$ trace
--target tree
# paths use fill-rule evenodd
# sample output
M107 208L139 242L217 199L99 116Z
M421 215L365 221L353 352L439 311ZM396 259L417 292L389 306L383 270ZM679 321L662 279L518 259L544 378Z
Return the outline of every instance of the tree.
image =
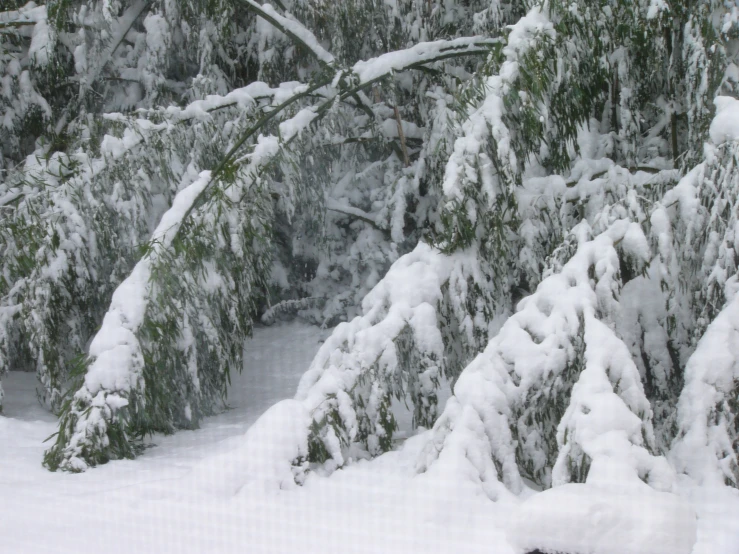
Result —
M211 4L160 1L116 5L67 2L19 8L0 17L14 32L2 35L9 57L28 69L25 78L7 61L8 85L36 91L22 104L3 107L17 125L31 125L25 113L37 112L36 145L22 144L12 126L2 150L15 165L3 182L0 372L12 367L36 368L46 400L60 413L60 430L44 461L48 467L78 471L107 460L135 456L142 434L194 426L217 407L255 318L270 322L290 310L334 329L301 382L297 397L309 415L293 464L297 481L309 470L328 471L391 449L398 431L432 428L418 471L454 471L467 466L490 498L522 491L524 479L544 487L586 480L591 466L639 478L658 490L671 490L677 472L737 485L736 383L730 337L736 275L734 114L736 9L719 2L535 2L509 5L496 2L290 2L269 7L250 0L225 0ZM59 91L59 82L78 85L77 95ZM368 32L364 41L353 39L358 24ZM43 34L49 57L36 55Z
M730 123L723 135L715 130L728 112L716 117L708 137L712 95L732 87L729 59L736 17L733 11L708 3L695 11L645 4L561 5L552 2L534 9L511 28L506 46L486 64L464 94L472 98L445 169L443 230L435 240L441 254L470 250L490 278L477 282L484 292L477 297L493 317L472 319L489 322L490 343L459 375L447 376L454 393L435 425L418 471L468 468L492 499L504 489L519 493L524 477L543 487L586 479L591 464L608 465L622 475L631 474L664 491L673 488L676 468L702 480L717 477L736 486L736 432L733 399L737 391L726 328L729 312L716 320L717 331L705 327L733 295L732 162L721 154L734 137ZM387 365L388 354L401 349L403 333L383 332L400 300L369 302L402 280L409 259L401 258L367 299L364 316L348 328L338 327L305 376L297 396L315 416L308 431L311 462L332 470L360 450L372 455L391 445L396 422L387 412L387 391L414 398L414 373L421 379L428 371L406 350L401 362ZM706 372L704 359L709 349L717 349L721 370ZM440 309L429 320L443 332L447 325ZM705 159L680 180L681 165ZM437 293L424 301L441 308L444 302ZM385 345L375 356L364 343ZM377 323L377 306L384 306L385 319ZM374 423L362 433L362 421L369 417ZM721 97L719 105L733 106L733 100ZM681 132L685 113L690 133ZM355 351L369 355L359 364ZM701 444L699 459L690 451ZM437 272L441 283L450 272ZM415 315L404 318L412 328ZM663 21L675 26L667 33Z
M9 285L3 296L9 317L4 320L3 367L36 367L43 395L62 420L56 446L46 458L51 467L66 463L69 470L116 457L134 455L133 440L147 432L191 426L224 394L230 368L240 366L241 343L267 294L280 292L269 285L271 260L294 258L292 243L275 252L273 230L296 234L319 225L325 184L314 180L338 171L340 163L353 164L355 172L380 178L366 193L377 210L379 186L396 181L401 169L406 170L409 144L419 136L411 122L403 122L397 105L388 119L385 103L368 101L366 94L395 71L483 54L496 42L478 38L416 44L404 57L393 56L339 70L335 59L291 16L250 1L209 7L202 13L197 6L136 2L118 9L103 4L92 10L70 3L47 6L62 33L75 25L82 25L75 37L66 36L66 46L75 52L75 74L67 78L80 84L78 99L58 108L61 113L53 129L46 130L62 138L55 144L42 145L3 185L20 200L6 219L11 223L3 243ZM334 289L323 287L323 296L337 288L355 288L342 294L347 299L325 309L321 319L334 318L352 310L363 283L345 275L354 269L379 276L396 252L383 220L344 201L327 200L331 212L342 215L328 225L360 243L380 237L387 254L366 261L356 254L359 245L337 262L342 271L330 268ZM291 73L288 64L273 64L274 28L312 55L307 67L301 57ZM338 265L331 250L312 252L304 265L313 266L308 275L298 275L297 290L320 287L325 267ZM217 32L238 34L238 25L265 35L258 41L242 46L243 37L233 43L233 59L205 39ZM191 199L192 205L164 214L167 205L177 205L195 186L204 187ZM194 99L208 92L222 92L194 101L182 109L170 104L178 93ZM312 169L297 163L296 152L312 150L316 161ZM325 133L303 138L300 131L320 118ZM345 217L360 215L371 231L346 228ZM152 223L163 217L180 225L174 236ZM231 65L231 80L245 85L229 91L221 65ZM385 203L405 206L405 190L386 196ZM246 16L235 25L225 16L239 4ZM349 138L337 144L332 130L343 125ZM305 75L306 69L315 75L304 85L284 80ZM127 307L120 300L124 290L141 302ZM193 18L203 27L195 53ZM198 176L205 167L213 170L206 185ZM394 231L395 243L404 239L402 223ZM271 87L253 77L268 77L280 85ZM67 448L75 436L87 445ZM303 198L311 198L314 205L303 211ZM75 356L90 344L88 356ZM235 306L229 299L235 293L240 300ZM80 420L91 422L82 432ZM403 219L403 206L394 219ZM241 156L245 146L255 150Z

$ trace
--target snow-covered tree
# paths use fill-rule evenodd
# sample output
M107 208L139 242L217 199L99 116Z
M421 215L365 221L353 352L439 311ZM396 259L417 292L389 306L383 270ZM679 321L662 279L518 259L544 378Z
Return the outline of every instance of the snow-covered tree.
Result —
M550 2L534 7L509 30L506 44L457 94L467 102L454 113L458 122L442 183L443 203L428 259L445 254L445 263L425 263L441 269L423 271L424 281L444 283L458 253L473 250L480 292L468 314L491 340L461 375L445 375L455 392L434 424L433 438L418 465L421 472L439 464L457 471L468 465L488 494L498 496L500 483L515 493L522 489L522 477L541 486L584 481L592 464L618 466L663 491L673 487L675 469L702 478L715 465L727 483L736 484L736 382L728 332L707 327L734 294L733 110L734 99L716 98L719 111L708 135L715 95L733 89L733 59L736 9L715 3L687 11L682 5L608 2L601 5ZM414 383L430 374L418 357L432 350L444 365L449 321L442 316L445 301L439 291L405 275L414 258L402 257L364 302L364 313L325 344L302 383L297 397L315 417L309 431L309 461L327 470L391 446L397 427L388 394L417 401ZM406 327L415 338L416 311L429 306L431 348L416 337L409 356ZM422 407L435 400L439 378L430 380ZM703 359L710 351L723 361L708 373ZM405 291L409 280L427 297L386 291ZM475 343L453 331L471 356ZM702 336L724 338L701 347ZM393 312L401 309L407 313L404 326ZM715 320L725 328L730 314Z
M421 225L408 218L407 203L419 188L415 145L423 144L422 118L400 103L412 92L422 95L430 82L456 85L460 78L435 69L463 59L483 58L498 41L480 37L454 38L459 32L442 33L451 40L415 43L407 32L428 14L385 15L405 22L391 40L411 47L368 61L334 57L287 11L246 1L207 6L161 2L124 5L63 3L47 6L55 25L48 30L74 55L74 71L66 82L78 86L77 95L54 109L45 133L58 137L54 143L39 141L35 149L2 184L15 203L7 212L3 247L7 288L3 290L2 367L36 369L43 398L61 414L60 434L45 463L72 469L135 453L135 439L145 433L194 426L223 396L230 369L240 367L241 344L260 311L268 319L294 300L305 315L322 322L345 318L394 259L418 237ZM397 88L392 74L426 69L431 77ZM388 43L386 36L375 47L378 55ZM421 223L429 218L427 206L419 212ZM174 210L185 198L193 204ZM174 235L161 221L174 225Z
M138 452L141 435L193 427L218 408L231 373L241 368L243 343L257 317L266 324L292 313L334 329L305 374L296 396L309 416L290 462L297 483L308 471L329 472L358 458L377 456L418 428L430 429L417 470L425 472L465 471L490 497L598 478L636 478L659 490L672 490L678 472L705 482L739 483L735 334L737 181L737 7L723 2L621 1L352 1L295 0L263 4L251 0L82 2L12 5L0 15L0 147L0 269L0 377L11 368L37 371L40 396L60 417L59 432L44 461L48 467L75 471Z

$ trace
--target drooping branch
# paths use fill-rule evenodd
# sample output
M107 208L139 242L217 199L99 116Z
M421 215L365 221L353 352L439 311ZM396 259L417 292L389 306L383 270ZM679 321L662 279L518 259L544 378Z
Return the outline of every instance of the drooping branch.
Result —
M336 64L334 56L327 51L321 46L313 33L298 22L278 14L270 4L260 5L252 0L239 0L246 8L267 21L281 32L313 54L323 67L330 67Z
M140 260L131 276L118 289L103 324L121 330L121 334L102 333L99 340L90 347L89 368L94 374L74 394L74 405L61 418L57 443L47 454L46 465L77 471L115 457L128 456L132 454L132 421L147 409L140 401L144 392L142 379L143 363L138 333L149 302L147 291L151 285L149 281L156 278L150 271L151 265L174 244L190 216L201 206L212 186L226 174L233 174L238 166L245 166L240 178L250 181L263 175L297 137L313 123L329 112L335 104L356 96L376 83L391 76L394 72L415 69L440 60L471 55L484 55L499 41L473 38L419 44L407 50L390 53L365 62L360 62L350 69L323 70L312 83L294 87L288 98L266 112L240 136L212 171L201 173L197 181L177 195L174 206L164 216L145 256ZM271 122L284 118L287 109L320 91L326 96L314 105L301 109L290 118L282 120L276 133L263 132ZM135 284L143 295L137 303L137 319L122 317L128 308L118 301L125 290ZM109 371L126 375L131 386L121 388L102 379ZM122 356L112 356L110 337L114 336L126 336L127 351L117 350ZM244 154L241 149L250 139L260 134L252 153ZM352 211L351 215L364 218L367 223L374 224L370 218ZM290 20L275 19L280 23Z
M222 173L232 162L238 152L248 139L254 136L287 108L323 87L335 87L337 93L333 96L329 95L325 101L313 108L317 119L326 114L336 100L343 101L369 88L373 85L397 72L415 69L439 61L452 58L488 54L490 47L500 44L500 39L482 39L478 37L468 37L449 41L439 41L428 43L421 43L408 49L389 53L368 61L357 62L351 71L339 70L335 74L324 77L304 90L297 92L260 118L255 124L246 131L225 155L213 171L210 182L203 189L184 217L188 217L193 207L198 206L202 198ZM293 140L298 135L293 135L283 146Z
M380 227L375 218L363 210L339 203L336 199L328 198L326 205L326 209L335 212L350 216L369 224L375 228L383 232L387 232L387 230Z
M118 48L124 41L125 37L139 18L152 3L152 0L141 0L128 8L118 20L119 26L118 32L114 34L108 47L100 56L95 66L82 82L77 101L74 105L75 110L84 99L85 95ZM57 122L54 128L55 134L60 135L69 121L68 117L71 112L70 107L68 107Z
M297 21L280 15L268 4L260 5L252 0L240 0L246 8L267 21L280 31L313 55L324 69L335 67L335 57L322 47L313 33ZM357 107L373 118L375 112L356 94L351 96L356 103ZM284 6L280 7L284 10Z
M8 21L6 22L0 21L0 29L9 28L21 27L28 26L32 26L36 25L36 21L22 21Z

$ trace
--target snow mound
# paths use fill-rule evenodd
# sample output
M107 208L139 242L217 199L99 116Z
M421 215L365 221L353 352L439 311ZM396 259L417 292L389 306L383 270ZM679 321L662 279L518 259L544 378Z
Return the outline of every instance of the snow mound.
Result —
M739 101L731 97L725 96L717 96L714 101L717 110L716 115L712 121L709 131L711 140L715 145L719 145L725 142L733 141L739 139Z
M537 549L543 552L574 554L690 554L696 539L696 517L689 505L674 494L655 491L646 486L639 492L594 484L565 484L532 496L518 507L508 530L508 537L516 552L521 554Z
M300 464L293 465L295 460L307 457L307 445L308 427L311 421L309 413L300 401L284 400L274 405L263 414L246 433L236 449L230 450L221 455L207 458L194 470L193 481L217 494L233 495L241 492L259 490L264 491L294 488L297 480L302 482L303 474Z

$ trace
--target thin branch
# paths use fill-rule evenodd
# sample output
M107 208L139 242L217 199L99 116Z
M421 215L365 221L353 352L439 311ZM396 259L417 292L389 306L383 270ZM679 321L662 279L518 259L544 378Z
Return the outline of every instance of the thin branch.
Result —
M410 163L405 137L402 126L402 122L397 104L393 106L394 113L396 120L398 132L400 140L401 146L405 167L409 167Z
M638 166L634 167L623 168L633 174L637 172L644 172L652 174L658 174L664 171L674 171L674 169L661 169L648 166ZM587 178L591 181L604 176L604 175L608 174L609 170L605 170L594 174ZM570 188L575 187L579 182L579 178L578 180L568 181L566 182L566 186Z
M367 223L379 230L385 232L386 230L379 226L376 220L369 214L360 209L352 207L353 206L344 205L335 200L336 199L328 198L326 204L326 208L327 210L351 216Z
M334 80L334 75L329 78L325 78L302 92L291 97L260 118L237 142L224 157L212 173L209 183L204 187L183 217L183 221L190 215L195 206L199 205L200 200L210 188L244 143L258 132L270 121L292 104L321 88L330 85ZM361 82L345 92L339 94L339 100L343 100L372 86L397 71L414 69L423 65L450 58L484 54L488 53L489 49L469 49L468 44L466 49L439 49L439 54L399 67L386 67L383 72L366 81ZM333 96L316 108L317 119L326 113L336 100ZM298 135L294 135L282 145L283 147L290 143ZM341 86L344 81L340 78L337 85Z
M17 27L30 26L34 26L38 22L32 21L8 21L6 22L0 22L0 29L7 28Z
M269 5L261 6L252 0L239 0L245 7L267 21L284 34L313 54L321 65L325 68L332 67L335 63L334 56L321 47L317 39L313 33L297 21L285 17L279 14Z

